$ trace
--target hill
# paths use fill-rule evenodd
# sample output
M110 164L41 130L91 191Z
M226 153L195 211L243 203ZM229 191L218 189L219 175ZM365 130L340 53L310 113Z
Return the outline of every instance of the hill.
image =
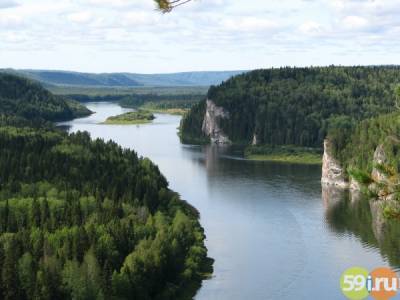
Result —
M169 190L167 181L156 166L147 159L139 158L135 152L122 148L115 143L98 140L92 141L89 135L81 132L69 135L61 131L1 126L0 131L0 266L0 299L178 299L181 292L188 292L188 287L196 288L201 280L207 251L204 245L204 234L199 222L197 211L179 198L177 194Z
M203 229L200 224L198 212L175 193L169 189L167 180L150 160L138 156L134 151L122 148L112 141L92 140L88 133L68 134L56 128L49 122L70 119L82 113L83 106L66 98L53 95L36 82L9 74L0 74L0 270L0 299L181 299L192 298L207 272L212 272L211 260L207 258Z
M9 74L0 73L0 115L12 116L16 116L28 119L38 119L38 118L49 121L55 121L68 120L77 117L90 114L90 111L76 101L59 96L54 95L42 87L40 84L24 78Z
M234 77L219 85L210 87L207 97L209 101L203 101L193 107L191 111L183 120L181 126L181 137L184 142L202 141L229 142L248 145L293 145L303 147L321 148L328 132L337 128L344 130L351 128L358 122L363 119L394 111L394 88L400 81L400 67L392 66L362 67L332 67L298 68L287 68L258 70Z
M100 74L84 73L64 71L32 70L6 70L9 72L13 72L41 82L48 85L65 86L116 87L152 87L157 86L161 87L198 86L208 86L218 84L232 76L242 73L244 71L223 71L187 72L164 74L148 74L126 73L104 73Z

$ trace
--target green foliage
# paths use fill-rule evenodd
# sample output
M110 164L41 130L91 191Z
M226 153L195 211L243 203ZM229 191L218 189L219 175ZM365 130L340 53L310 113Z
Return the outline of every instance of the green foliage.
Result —
M310 164L322 164L322 149L314 148L310 148L291 146L263 145L261 146L250 146L245 149L245 157L249 159L256 160L270 161L283 162L295 163Z
M198 94L159 95L154 94L139 94L135 95L124 96L118 103L123 107L134 108L138 108L144 105L148 105L151 103L153 106L156 105L163 108L189 108L204 98L204 95Z
M258 70L234 77L217 87L210 87L208 97L228 112L230 117L219 121L225 134L235 143L251 143L255 133L259 144L282 145L293 145L307 147L321 147L323 140L329 132L337 136L336 140L338 145L347 144L342 135L344 130L351 130L360 120L395 111L395 99L393 93L393 86L399 83L400 68L387 66L377 67L335 67L298 68L286 68ZM201 126L204 115L205 101L193 108L182 124L181 130L184 137L202 137Z
M206 100L204 100L199 103L193 106L188 114L185 115L181 120L179 133L181 141L184 143L201 144L205 144L210 142L209 138L204 135L202 131L202 126L206 108Z
M46 90L37 83L32 82L29 80L12 75L0 73L0 116L3 115L20 117L31 120L34 119L41 119L49 121L55 121L68 120L76 117L90 114L90 111L78 103L52 94Z
M103 123L106 124L137 124L148 123L155 119L155 117L152 113L142 110L138 110L140 111L129 112L119 115L110 117Z
M190 283L201 279L202 265L205 261L207 251L204 245L204 234L198 220L198 213L180 199L178 195L169 190L167 182L153 163L147 159L139 158L135 152L123 149L114 143L100 140L92 141L87 133L68 134L51 130L26 128L0 127L0 266L2 271L0 277L1 299L173 299Z
M396 100L396 106L399 110L400 108L400 85L397 85L395 88L394 92Z
M371 183L372 181L371 176L366 172L353 167L349 167L349 168L347 171L350 176L359 183L365 185L367 185Z
M370 174L374 166L382 169L382 166L374 165L373 158L376 148L380 145L384 146L388 164L385 168L389 166L393 174L399 172L398 162L400 158L400 150L398 137L400 132L400 117L398 113L392 113L383 115L362 121L352 129L347 131L342 131L341 136L339 140L345 140L346 143L338 142L337 135L328 136L337 149L336 156L346 168L351 167Z

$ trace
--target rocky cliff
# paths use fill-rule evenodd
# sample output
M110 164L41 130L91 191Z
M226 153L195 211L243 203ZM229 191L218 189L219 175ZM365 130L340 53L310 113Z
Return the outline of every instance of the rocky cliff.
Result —
M333 157L332 150L332 146L330 141L326 139L324 142L324 152L323 156L322 175L321 182L325 185L329 185L336 186L342 188L348 188L349 184L346 180L345 171L342 167L339 161Z
M332 154L332 146L329 140L324 140L324 150L321 182L325 185L336 186L342 188L348 188L352 191L361 191L363 186L376 195L380 200L391 200L395 197L398 185L400 187L400 181L397 175L392 173L389 161L385 152L385 143L389 142L394 143L393 138L389 137L384 144L378 145L374 152L372 164L374 166L370 175L371 182L367 185L361 184L351 177L347 180L346 171ZM394 141L399 144L400 141Z
M231 142L229 138L221 129L219 124L220 120L225 118L229 118L229 113L225 111L222 107L218 107L212 100L207 99L206 104L206 110L202 126L202 132L208 137L209 137L212 143L221 144L230 144Z

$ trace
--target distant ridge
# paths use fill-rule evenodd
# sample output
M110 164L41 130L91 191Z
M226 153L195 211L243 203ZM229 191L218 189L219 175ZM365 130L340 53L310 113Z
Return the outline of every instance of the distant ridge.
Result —
M35 70L18 70L8 69L3 71L18 74L41 82L46 85L67 86L81 86L104 87L158 87L179 86L207 86L220 84L231 77L246 72L244 71L211 71L189 72L158 74L119 73L100 73L100 74L65 71Z

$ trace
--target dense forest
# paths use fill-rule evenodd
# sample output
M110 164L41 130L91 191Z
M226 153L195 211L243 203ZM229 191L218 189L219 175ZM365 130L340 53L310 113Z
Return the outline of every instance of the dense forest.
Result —
M119 103L122 107L135 108L144 107L142 106L149 105L159 108L177 108L188 109L199 102L204 99L204 95L200 94L192 94L170 95L138 95L126 96L119 101Z
M215 104L224 108L229 114L229 118L221 119L220 124L222 129L234 143L251 144L255 133L258 144L283 145L293 145L307 147L321 147L323 140L329 131L338 128L344 129L352 127L363 119L394 111L395 107L394 87L400 82L400 67L389 66L371 67L333 67L293 68L286 68L258 70L234 77L218 86L213 86L209 89L208 96ZM205 101L201 101L183 120L181 126L181 133L183 140L190 141L194 138L199 139L204 138L201 128L205 109Z
M77 117L84 116L90 114L90 111L76 101L62 97L53 95L45 89L39 84L29 80L12 75L0 73L0 115L16 115L28 119L43 119L49 121L57 121L68 120Z
M0 298L5 299L170 299L189 298L188 287L197 287L203 275L207 252L204 243L204 234L199 222L198 212L167 187L168 183L155 165L147 159L139 157L134 151L123 149L112 141L92 140L87 133L68 134L57 129L47 120L64 119L72 115L63 115L58 97L53 96L37 85L22 79L11 88L1 86L0 93L15 101L17 109L7 106L12 100L0 102ZM24 105L29 107L36 103L40 109L26 111Z
M178 109L187 110L204 99L205 95L200 93L192 93L189 91L186 93L178 94L174 92L159 94L150 93L136 94L123 94L125 93L117 94L101 95L79 94L73 94L67 96L79 102L118 102L122 107L149 110L165 110Z
M333 146L332 153L346 171L346 176L355 180L373 197L389 197L400 202L400 112L396 112L364 120L349 130L343 131L336 130L329 133L328 138ZM387 203L385 210L386 216L400 220L400 206L392 203ZM378 147L383 151L382 162L378 162L374 159L374 155ZM374 169L379 171L384 176L381 178L372 176Z

